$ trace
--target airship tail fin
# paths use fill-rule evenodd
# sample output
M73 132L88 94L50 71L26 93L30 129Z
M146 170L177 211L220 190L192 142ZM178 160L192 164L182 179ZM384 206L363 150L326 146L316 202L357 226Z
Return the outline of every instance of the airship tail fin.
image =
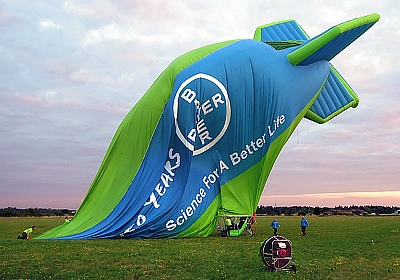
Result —
M378 21L380 16L377 14L372 14L348 21L335 26L327 30L321 34L308 41L292 52L288 54L288 61L294 65L308 65L321 60L327 60L329 61L364 33Z
M283 20L260 26L256 29L254 35L253 39L256 40L268 43L273 42L293 41L297 41L303 43L309 40L310 38L302 28L296 21L292 19Z
M321 60L330 60L334 57L359 37L378 21L380 16L377 14L372 14L342 23L331 28L319 35L311 39L297 22L293 20L285 20L261 26L257 28L254 35L254 39L264 42L272 46L278 50L292 48L293 50L287 55L290 63L296 65L305 66ZM326 84L318 97L305 116L308 119L318 123L324 123L351 107L357 107L359 100L357 95L351 87L335 68L331 64L331 69Z

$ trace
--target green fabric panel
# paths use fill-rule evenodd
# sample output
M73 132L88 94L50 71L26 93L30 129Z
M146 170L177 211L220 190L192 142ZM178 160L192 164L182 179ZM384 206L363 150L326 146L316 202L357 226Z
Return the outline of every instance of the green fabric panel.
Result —
M243 224L241 228L237 230L230 230L229 232L229 236L233 237L240 236L246 228L247 226L247 219Z
M84 231L92 227L104 219L114 208L126 192L142 162L151 139L166 103L170 97L173 87L175 78L178 73L190 65L218 49L238 40L231 40L202 47L189 52L177 58L162 72L149 89L130 111L120 124L110 144L99 169L90 187L75 216L69 224L64 224L51 230L37 238L53 238L71 235L77 233Z
M221 204L221 195L218 195L213 201L201 217L187 230L173 237L176 238L187 237L191 237L195 236L196 237L200 236L204 237L208 236L212 233L215 228L218 221L218 210ZM210 217L214 217L211 221Z

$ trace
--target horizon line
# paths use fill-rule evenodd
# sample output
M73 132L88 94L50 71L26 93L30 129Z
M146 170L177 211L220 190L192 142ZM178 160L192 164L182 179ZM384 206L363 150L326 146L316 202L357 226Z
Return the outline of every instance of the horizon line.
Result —
M279 205L293 206L306 205L322 207L350 206L355 205L372 205L387 206L400 207L400 191L363 191L357 192L351 191L353 192L324 193L319 193L299 194L295 195L291 194L285 195L261 195L258 205L274 205L276 206L279 199ZM302 199L302 203L298 202Z
M261 198L265 197L266 198L278 198L282 197L287 198L292 197L290 198L301 197L327 197L348 196L369 197L380 197L395 196L399 196L400 198L400 191L362 191L358 192L349 192L327 193L311 193L307 194L289 195L262 195Z

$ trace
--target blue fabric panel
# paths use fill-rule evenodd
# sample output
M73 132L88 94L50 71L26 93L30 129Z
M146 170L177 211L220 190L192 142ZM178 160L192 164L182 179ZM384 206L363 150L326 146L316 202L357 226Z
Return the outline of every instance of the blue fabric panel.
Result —
M308 37L294 19L290 21L286 21L261 28L261 41L276 41L297 40L308 40Z
M335 73L331 70L327 81L323 89L318 97L314 103L311 107L310 110L318 115L324 119L328 117L354 100L354 99L338 78Z
M343 33L336 37L330 42L314 53L299 63L297 65L307 65L312 63L316 61L325 60L330 60L334 57L341 51L359 37L375 23L366 24ZM331 30L332 29L328 29L327 31L316 37L310 40L310 42L318 38L322 35Z

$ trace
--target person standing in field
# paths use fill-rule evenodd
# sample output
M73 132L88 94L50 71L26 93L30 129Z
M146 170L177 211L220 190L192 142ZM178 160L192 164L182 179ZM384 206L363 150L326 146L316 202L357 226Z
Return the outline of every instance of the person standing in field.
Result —
M230 217L227 217L225 221L225 227L227 231L228 232L233 229L233 226L232 221Z
M252 234L250 235L255 236L256 234L256 223L257 225L256 218L256 212L254 212L252 216L251 216L249 221Z
M270 225L270 227L274 230L274 234L276 237L278 228L280 225L276 218L274 218Z
M303 236L307 235L306 233L306 229L309 225L308 221L307 220L303 215L301 221L301 226L302 234Z
M18 236L17 239L30 239L31 235L31 234L35 229L36 231L36 226L33 226L27 229L22 232L22 236Z

